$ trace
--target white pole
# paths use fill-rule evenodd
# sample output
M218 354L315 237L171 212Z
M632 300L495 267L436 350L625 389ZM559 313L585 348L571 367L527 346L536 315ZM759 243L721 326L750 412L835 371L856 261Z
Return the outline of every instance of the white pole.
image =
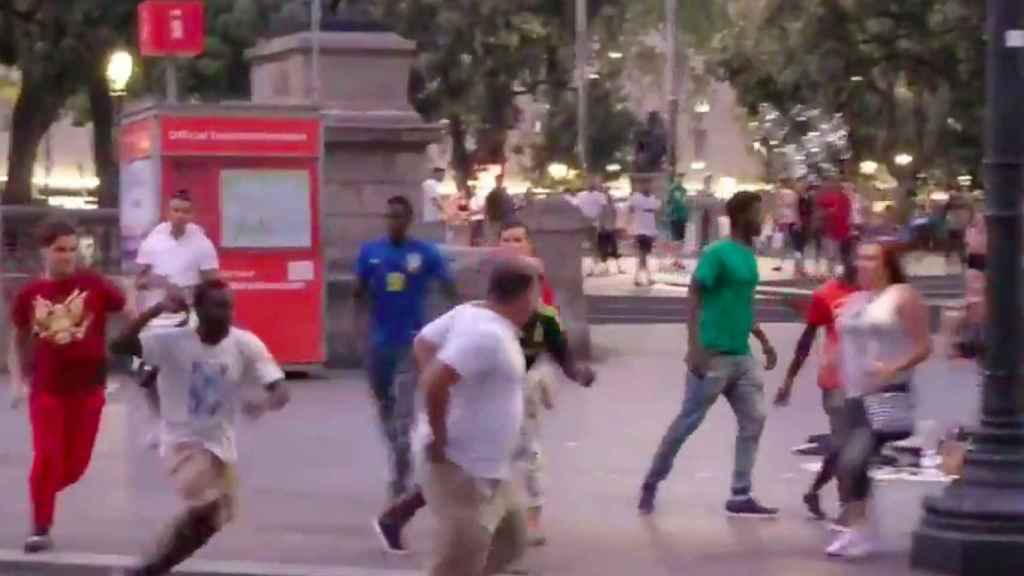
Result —
M587 23L587 0L576 0L575 18L576 22L576 59L578 94L577 123L577 146L581 171L585 178L588 174L587 133L588 111L588 95L587 86L589 79L587 71L590 44Z
M311 71L311 81L312 99L315 104L319 105L321 101L320 58L321 21L322 13L322 0L313 0L311 3L311 24L312 46Z
M169 103L177 103L179 99L179 90L177 70L177 60L173 57L167 57L165 60L166 65L165 70L166 98Z

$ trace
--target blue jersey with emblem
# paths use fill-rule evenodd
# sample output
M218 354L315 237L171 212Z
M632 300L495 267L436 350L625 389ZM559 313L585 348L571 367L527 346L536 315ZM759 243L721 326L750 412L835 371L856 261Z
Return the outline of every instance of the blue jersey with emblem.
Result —
M356 272L372 299L372 338L375 345L409 345L424 324L424 308L431 280L448 281L450 277L444 258L434 245L414 239L408 239L398 246L386 238L365 244L360 251Z

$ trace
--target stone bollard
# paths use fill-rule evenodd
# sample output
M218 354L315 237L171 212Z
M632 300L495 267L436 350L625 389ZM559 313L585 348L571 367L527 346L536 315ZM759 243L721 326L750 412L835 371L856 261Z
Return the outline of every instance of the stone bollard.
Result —
M529 227L537 255L544 263L546 276L555 291L561 318L569 339L571 348L578 358L585 360L590 358L591 346L589 329L587 300L583 290L583 278L582 269L583 245L588 233L588 223L576 207L563 195L539 199L532 199L523 209L520 215L525 224Z

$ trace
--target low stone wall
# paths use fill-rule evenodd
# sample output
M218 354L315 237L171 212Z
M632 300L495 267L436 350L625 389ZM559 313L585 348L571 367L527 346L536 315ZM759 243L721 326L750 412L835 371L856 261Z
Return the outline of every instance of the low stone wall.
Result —
M589 357L590 344L586 302L583 290L580 262L585 225L576 208L562 198L551 198L529 203L520 215L530 228L538 255L544 262L546 275L556 292L561 313L573 349L581 359ZM1 280L6 302L32 277L38 274L41 266L35 235L38 224L48 216L59 215L77 223L82 231L86 246L94 245L90 266L115 277L120 273L119 230L116 211L72 211L29 208L5 208L2 213L5 239ZM356 333L353 304L354 276L343 271L329 275L327 283L327 335L328 365L332 367L358 367L364 362L361 353L367 335ZM442 245L442 251L448 260L463 299L483 298L493 249ZM435 317L445 311L447 305L439 295L433 294L429 303L430 317ZM8 315L4 312L0 319L0 350L7 350ZM0 354L0 369L5 368L6 354ZM129 279L123 278L124 285L130 285Z

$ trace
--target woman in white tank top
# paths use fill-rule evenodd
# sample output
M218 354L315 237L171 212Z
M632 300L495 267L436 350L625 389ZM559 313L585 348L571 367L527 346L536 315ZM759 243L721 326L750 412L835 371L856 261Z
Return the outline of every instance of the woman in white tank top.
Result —
M871 554L872 546L866 528L866 513L870 487L868 468L871 459L886 443L909 437L913 431L911 384L914 369L931 355L930 320L927 307L918 291L908 283L895 245L876 240L862 243L857 254L857 280L863 291L850 296L841 310L836 325L839 333L841 378L848 395L846 416L849 432L841 450L839 476L849 530L841 533L826 551L830 556L861 557Z

